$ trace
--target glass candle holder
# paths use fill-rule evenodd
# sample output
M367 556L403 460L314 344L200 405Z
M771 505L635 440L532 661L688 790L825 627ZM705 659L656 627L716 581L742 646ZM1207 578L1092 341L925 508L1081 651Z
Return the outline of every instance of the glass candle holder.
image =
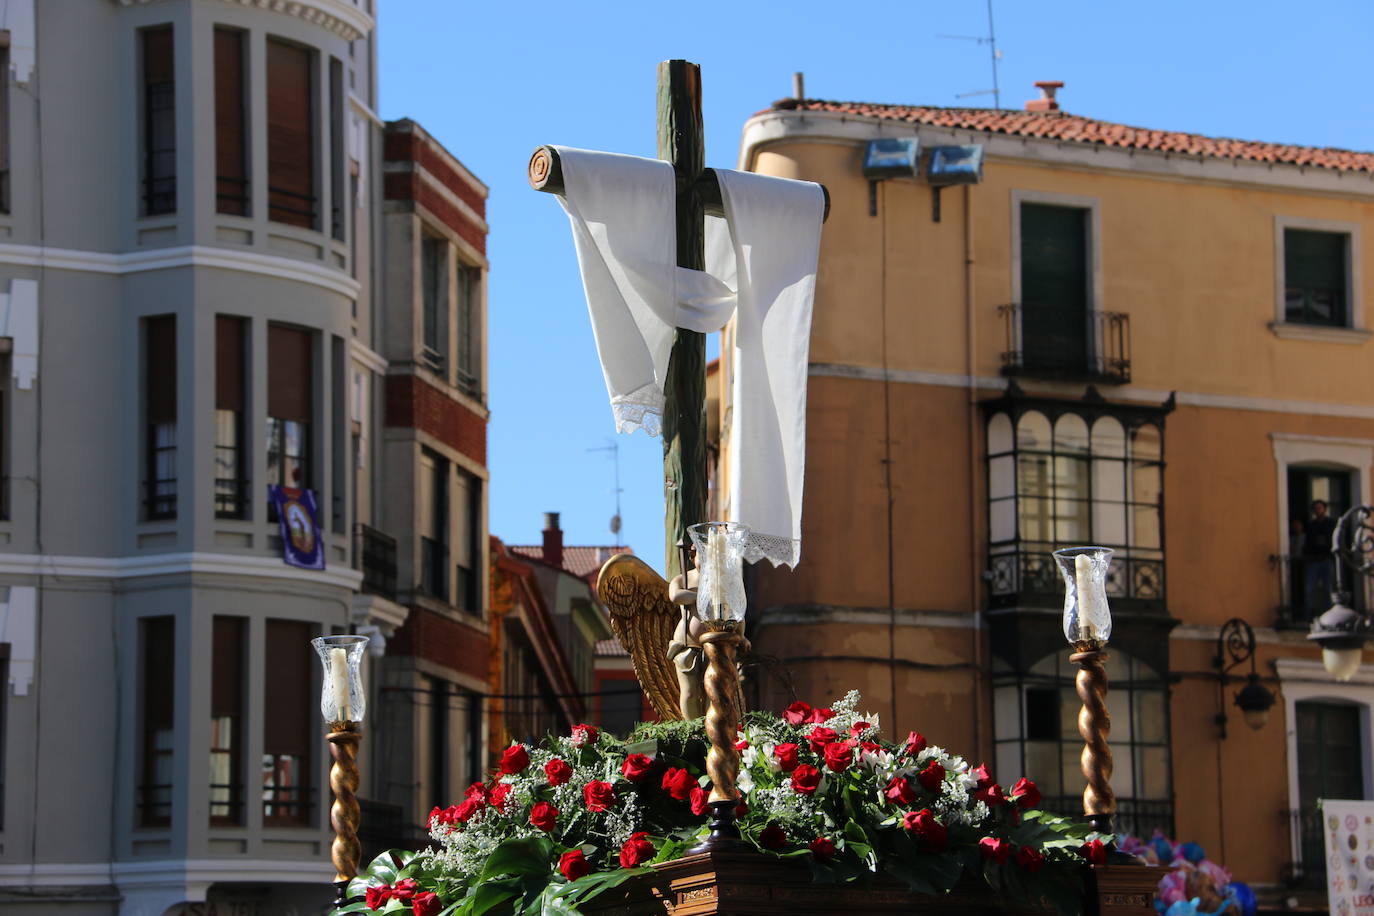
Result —
M1089 546L1066 548L1055 551L1053 555L1066 587L1063 623L1065 637L1071 645L1098 647L1107 643L1110 637L1112 624L1106 592L1106 581L1113 550L1101 547Z
M688 530L696 550L698 577L696 608L697 615L704 621L742 621L745 615L746 601L743 579L744 547L751 532L747 526L730 522L707 522L691 526Z
M365 713L365 697L359 670L360 663L369 640L367 636L351 635L316 637L310 641L318 653L323 667L323 678L320 709L325 722L330 724L362 721Z

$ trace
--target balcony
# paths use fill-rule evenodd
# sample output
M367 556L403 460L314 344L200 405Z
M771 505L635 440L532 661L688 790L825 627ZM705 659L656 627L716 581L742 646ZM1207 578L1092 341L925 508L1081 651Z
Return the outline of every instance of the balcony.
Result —
M1002 372L1003 376L1115 384L1129 384L1131 376L1129 314L1050 305L1008 304L997 308L1004 324L1006 349L1002 354Z
M1283 812L1288 821L1294 850L1297 854L1297 860L1289 863L1284 870L1284 881L1291 888L1325 888L1327 871L1321 811L1314 806Z
M1050 549L1037 549L1034 545L1013 545L995 548L989 557L988 580L990 604L993 608L1018 606L1055 608L1063 605L1063 584ZM1165 598L1164 561L1161 557L1132 556L1122 548L1111 558L1105 590L1115 606L1140 610L1158 610L1163 608Z
M1277 628L1307 630L1311 622L1331 607L1334 584L1333 560L1327 556L1271 555L1269 559L1277 592L1276 619ZM1355 588L1350 597L1353 609L1364 610L1367 603L1363 589Z
M364 524L357 524L355 528L355 555L363 573L362 590L364 594L373 594L392 601L396 600L397 572L397 542L395 538Z

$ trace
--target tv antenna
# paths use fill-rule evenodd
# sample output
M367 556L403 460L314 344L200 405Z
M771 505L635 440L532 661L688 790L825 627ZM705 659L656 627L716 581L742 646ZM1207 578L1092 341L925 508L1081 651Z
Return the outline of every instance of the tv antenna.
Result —
M615 512L610 521L609 527L612 534L616 535L618 542L622 524L620 494L624 491L620 485L619 464L619 445L617 440L608 438L606 446L586 449L590 452L610 452L613 461L615 485L613 492L615 496Z
M992 88L960 93L955 96L960 99L991 94L994 98L994 109L1001 109L998 73L998 66L1003 54L996 44L992 0L987 0L988 31L986 36L949 35L947 34L937 35L938 38L957 40L972 41L989 47L990 53Z

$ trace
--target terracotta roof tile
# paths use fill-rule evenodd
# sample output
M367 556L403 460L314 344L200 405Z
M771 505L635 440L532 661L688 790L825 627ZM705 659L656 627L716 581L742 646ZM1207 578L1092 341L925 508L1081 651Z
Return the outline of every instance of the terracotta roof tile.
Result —
M572 574L593 582L602 565L613 556L620 553L633 553L632 547L621 546L564 546L563 551L563 569ZM512 553L530 559L543 561L543 548L539 545L508 545L507 549Z
M630 657L628 652L623 648L617 639L612 638L597 641L594 654L598 657Z
M1315 167L1347 172L1374 172L1374 153L1212 137L1188 133L1141 128L1088 118L1061 111L1033 111L938 107L786 98L775 103L770 110L791 110L825 112L935 126L1117 147L1181 153L1200 156Z

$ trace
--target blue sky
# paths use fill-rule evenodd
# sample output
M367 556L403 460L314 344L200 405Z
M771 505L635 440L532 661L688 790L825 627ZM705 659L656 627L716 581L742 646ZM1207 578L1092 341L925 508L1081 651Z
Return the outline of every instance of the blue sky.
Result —
M542 143L654 156L656 66L661 59L684 58L702 64L708 166L734 167L741 127L751 114L790 94L793 71L804 71L809 98L917 104L992 106L992 96L955 97L992 86L987 46L940 35L987 35L985 0L928 4L742 3L700 2L691 7L619 2L535 5L451 0L379 0L381 116L415 118L490 186L490 531L510 543L538 543L543 511L560 511L568 543L613 544L607 524L615 508L611 454L601 450L615 434L580 286L567 219L554 198L529 190L524 173L530 152ZM1063 79L1060 101L1069 112L1135 125L1260 140L1374 150L1374 84L1365 66L1374 32L1370 0L1334 0L1298 5L1250 0L1158 0L1150 4L1071 0L994 0L1002 107L1017 108L1036 95L1034 80ZM620 437L623 541L662 568L662 446L641 432Z

